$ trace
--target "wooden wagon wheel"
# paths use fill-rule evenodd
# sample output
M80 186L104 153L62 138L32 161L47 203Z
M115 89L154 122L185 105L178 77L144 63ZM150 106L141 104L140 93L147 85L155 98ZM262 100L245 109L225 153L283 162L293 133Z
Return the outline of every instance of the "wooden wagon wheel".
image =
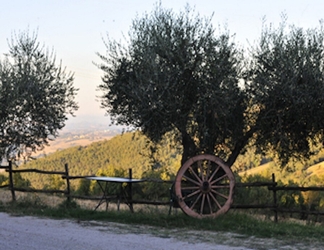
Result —
M187 215L198 218L211 217L217 217L218 215L226 213L229 209L232 202L233 192L235 181L234 175L229 167L219 158L213 155L209 155L198 155L187 160L183 166L179 170L176 177L174 189L177 201L180 207Z

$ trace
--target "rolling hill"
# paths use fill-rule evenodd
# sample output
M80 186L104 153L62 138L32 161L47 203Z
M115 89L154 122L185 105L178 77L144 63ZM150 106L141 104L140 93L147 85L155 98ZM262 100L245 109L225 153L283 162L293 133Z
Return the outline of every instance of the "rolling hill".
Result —
M63 149L36 159L18 167L24 169L36 169L52 171L63 171L64 164L68 163L70 175L100 175L104 173L110 175L127 176L129 168L132 168L134 177L139 178L152 170L155 166L159 166L170 175L176 172L180 164L180 155L178 149L166 145L158 149L154 156L155 161L150 157L151 153L149 149L150 144L146 138L138 133L127 133L115 136L110 139L100 140L84 146L80 145ZM54 181L51 176L41 176L33 173L29 174L25 173L24 176L31 181L33 187L40 188Z

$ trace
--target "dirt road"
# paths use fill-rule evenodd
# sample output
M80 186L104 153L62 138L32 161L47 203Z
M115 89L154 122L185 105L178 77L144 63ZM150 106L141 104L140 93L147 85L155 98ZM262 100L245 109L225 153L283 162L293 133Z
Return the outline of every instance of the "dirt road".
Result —
M0 213L0 248L8 250L56 250L60 249L69 250L102 250L106 249L113 250L124 250L128 249L135 250L142 250L146 249L155 250L161 250L165 249L170 250L186 249L187 250L193 249L218 250L248 250L248 248L240 247L232 247L210 243L192 242L194 239L180 240L169 236L165 238L160 231L159 236L152 236L156 233L151 230L148 232L139 227L128 230L125 225L105 222L106 223L92 222L82 222L66 220L57 220L32 217L21 217L11 216L5 213Z

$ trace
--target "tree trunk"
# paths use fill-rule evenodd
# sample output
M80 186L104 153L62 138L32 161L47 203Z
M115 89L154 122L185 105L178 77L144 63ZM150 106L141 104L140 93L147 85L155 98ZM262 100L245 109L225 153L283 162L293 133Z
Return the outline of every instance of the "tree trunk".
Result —
M252 136L256 129L255 127L251 129L240 139L238 140L237 141L234 148L231 153L231 155L230 155L225 163L227 166L231 167L234 163L238 156L241 152L242 150L247 144L249 140Z
M197 153L197 147L194 141L186 131L182 131L182 140L183 152L181 162L181 166L190 158L196 155Z

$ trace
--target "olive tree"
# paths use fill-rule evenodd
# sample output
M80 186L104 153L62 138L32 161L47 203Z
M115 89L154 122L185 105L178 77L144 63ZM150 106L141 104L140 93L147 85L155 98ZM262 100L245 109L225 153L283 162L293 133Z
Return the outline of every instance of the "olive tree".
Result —
M162 9L158 6L152 13L134 20L129 35L130 39L126 45L110 40L106 41L107 55L98 54L103 61L99 66L104 72L103 83L98 87L102 92L102 105L117 124L130 125L138 128L153 141L157 142L168 132L172 131L176 133L176 140L182 144L183 148L182 162L194 155L202 153L214 153L223 154L231 150L236 153L240 152L242 146L237 144L237 139L245 139L245 125L244 111L247 103L244 92L239 86L242 67L242 53L234 45L232 38L227 30L217 34L211 23L211 19L203 19L188 7L183 12L176 14L169 10Z
M54 53L49 51L37 41L37 34L30 35L22 32L13 36L8 43L9 47L9 51L0 62L0 157L8 159L17 159L21 157L28 157L37 150L48 144L49 140L53 139L58 136L58 131L64 127L68 114L73 115L78 107L74 99L77 93L77 89L73 86L74 74L66 73L60 62L56 64L56 60Z
M271 150L277 153L279 159L285 164L292 157L303 158L308 157L313 153L309 145L323 141L324 123L324 38L323 27L305 30L295 26L288 26L285 17L278 28L271 26L264 26L259 43L252 52L252 58L247 81L247 87L254 113L254 122L251 126L255 133L255 143L259 152L266 152Z

